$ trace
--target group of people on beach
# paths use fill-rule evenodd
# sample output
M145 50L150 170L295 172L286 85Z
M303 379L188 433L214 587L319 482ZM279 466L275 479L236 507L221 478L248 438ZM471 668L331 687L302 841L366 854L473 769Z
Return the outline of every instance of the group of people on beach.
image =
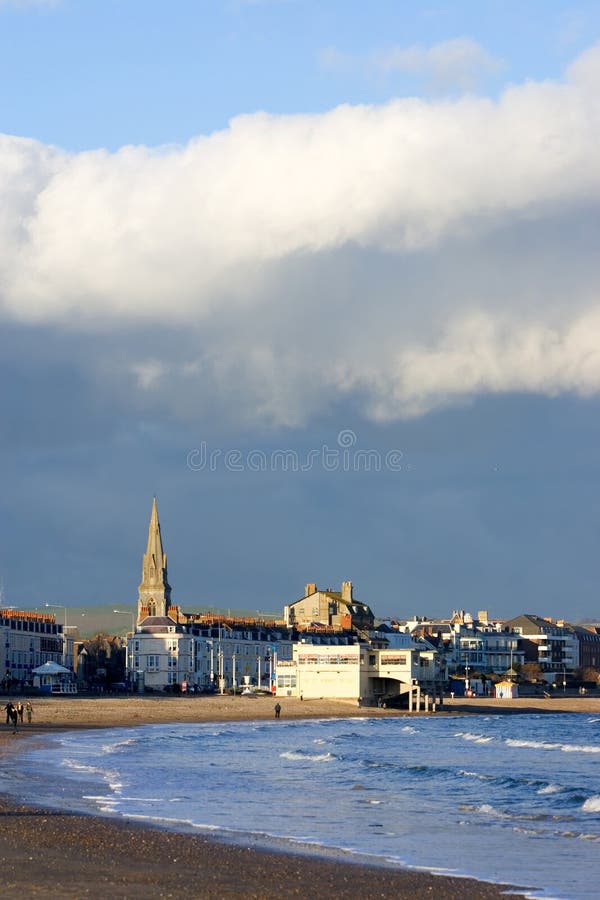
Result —
M30 700L26 700L25 704L19 700L15 706L10 699L4 707L6 714L6 724L11 725L16 729L19 723L23 724L25 713L27 716L27 721L30 725L32 720L33 706Z

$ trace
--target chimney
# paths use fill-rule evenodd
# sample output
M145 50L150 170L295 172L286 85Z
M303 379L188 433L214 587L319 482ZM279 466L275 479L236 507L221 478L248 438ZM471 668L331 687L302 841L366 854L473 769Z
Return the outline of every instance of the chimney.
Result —
M317 590L316 583L307 583L305 587L305 596L309 596L312 594L316 593Z
M342 599L347 602L351 602L353 598L353 587L351 581L342 582Z
M479 610L477 613L477 619L480 623L485 624L489 624L489 618L487 610Z

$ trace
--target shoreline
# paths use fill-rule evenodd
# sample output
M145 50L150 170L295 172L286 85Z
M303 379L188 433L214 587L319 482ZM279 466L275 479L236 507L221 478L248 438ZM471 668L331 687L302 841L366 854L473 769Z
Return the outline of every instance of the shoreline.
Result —
M306 896L308 885L311 897L415 898L428 897L494 900L508 894L524 896L524 888L408 868L390 867L345 856L311 855L309 848L295 851L247 846L197 834L172 831L130 820L41 809L20 804L0 792L0 816L4 820L0 840L5 889L18 890L22 896L51 897L100 897L109 892L117 898L160 897L243 897L254 898ZM248 720L273 717L273 698L212 697L172 698L143 696L105 697L33 698L34 716L32 724L19 726L15 735L11 727L0 725L0 755L25 748L28 735L44 735L81 729L132 727L148 724ZM543 700L525 698L511 702L486 699L449 700L440 716L535 712L579 712L600 714L600 699L578 698ZM348 717L411 718L405 711L361 708L343 701L305 701L282 699L282 719Z

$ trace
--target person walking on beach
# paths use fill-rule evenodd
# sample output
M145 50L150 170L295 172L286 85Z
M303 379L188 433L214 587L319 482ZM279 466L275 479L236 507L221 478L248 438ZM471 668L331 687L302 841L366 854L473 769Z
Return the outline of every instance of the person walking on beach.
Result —
M7 725L11 724L12 720L12 712L14 708L12 701L8 701L4 708L6 712L6 723Z
M19 720L19 721L22 725L23 722L24 708L22 701L18 701L16 708Z
M280 704L278 703L277 702L274 708L275 710L275 718L278 719L280 718L281 708Z
M25 704L25 711L27 715L27 718L28 724L31 724L33 707L31 701L28 699Z
M6 721L7 725L13 724L13 733L16 733L18 722L18 714L17 710L14 706L10 700L6 705L5 708L7 716Z

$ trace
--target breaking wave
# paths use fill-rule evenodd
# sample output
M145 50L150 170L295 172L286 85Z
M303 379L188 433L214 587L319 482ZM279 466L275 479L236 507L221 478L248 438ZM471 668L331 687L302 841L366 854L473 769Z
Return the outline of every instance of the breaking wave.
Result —
M569 753L583 753L596 754L600 753L600 746L594 745L585 745L529 740L507 738L505 742L508 746L541 750L546 751L557 751Z
M454 735L461 738L466 741L469 741L480 744L486 744L492 742L493 738L490 736L481 735L468 732L459 732Z
M317 754L312 754L301 751L285 751L279 754L280 758L284 759L317 762L330 761L336 758L332 753Z

